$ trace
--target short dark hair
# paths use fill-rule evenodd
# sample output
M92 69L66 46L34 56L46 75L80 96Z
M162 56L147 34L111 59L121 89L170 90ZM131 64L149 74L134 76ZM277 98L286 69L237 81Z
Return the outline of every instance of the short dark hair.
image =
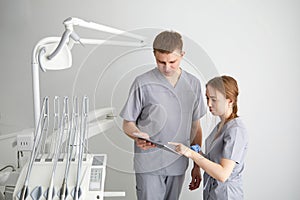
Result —
M171 53L175 51L176 50L182 51L183 45L182 37L179 33L172 31L163 31L155 37L153 44L153 48L154 52L157 51L161 52L162 53Z

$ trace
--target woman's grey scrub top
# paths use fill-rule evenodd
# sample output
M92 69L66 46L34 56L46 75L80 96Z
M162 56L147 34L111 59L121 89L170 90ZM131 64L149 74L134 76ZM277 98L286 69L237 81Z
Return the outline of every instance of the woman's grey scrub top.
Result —
M218 137L214 140L219 125L216 126L212 132L208 137L205 142L206 148L205 150L206 154L206 158L216 163L220 163L221 158L229 159L235 161L236 164L229 178L223 183L204 173L204 185L203 200L242 200L243 196L242 173L244 169L244 161L248 146L248 137L247 132L244 125L239 117L227 122L223 127Z
M202 95L200 81L194 76L183 70L174 88L156 67L136 78L131 87L127 101L120 114L123 119L135 122L139 130L148 134L152 140L165 144L171 141L180 142L188 146L190 145L190 135L192 122L201 118L206 112L205 106ZM184 174L188 164L188 159L184 157L158 148L154 148L147 150L143 150L135 145L134 168L136 173L150 173L154 175L171 175L175 176Z

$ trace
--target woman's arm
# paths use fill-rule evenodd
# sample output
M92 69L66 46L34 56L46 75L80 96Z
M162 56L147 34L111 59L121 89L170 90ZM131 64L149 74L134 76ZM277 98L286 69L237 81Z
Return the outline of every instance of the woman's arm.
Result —
M197 164L208 174L214 178L222 182L225 182L229 177L232 172L235 165L235 161L228 159L223 158L220 160L220 164L213 162L208 159L207 159L198 153L197 153L193 151L190 158L193 159L196 164Z
M228 159L222 158L219 164L211 161L200 154L194 151L182 144L178 143L172 143L172 142L168 144L172 144L176 146L176 151L185 156L189 158L190 158L208 174L219 181L224 182L227 180L232 172L235 165L235 161Z

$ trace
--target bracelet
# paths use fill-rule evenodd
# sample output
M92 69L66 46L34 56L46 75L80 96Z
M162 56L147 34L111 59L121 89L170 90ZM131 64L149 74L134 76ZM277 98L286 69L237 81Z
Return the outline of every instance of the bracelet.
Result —
M201 151L201 147L197 144L193 145L190 147L193 151L194 151L198 153Z

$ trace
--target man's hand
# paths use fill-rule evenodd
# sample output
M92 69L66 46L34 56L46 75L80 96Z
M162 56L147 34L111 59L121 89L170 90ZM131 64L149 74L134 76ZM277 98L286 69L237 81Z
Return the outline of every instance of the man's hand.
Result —
M135 141L138 147L144 150L147 150L151 148L155 148L156 146L156 145L143 139L139 139L142 138L148 139L150 138L148 134L146 133L140 132L138 133L134 133L134 136L136 136ZM138 138L139 137L141 138Z
M194 166L191 172L191 175L192 179L190 185L189 183L189 188L190 190L194 190L198 188L199 188L200 184L202 179L199 166L198 166L194 164Z

